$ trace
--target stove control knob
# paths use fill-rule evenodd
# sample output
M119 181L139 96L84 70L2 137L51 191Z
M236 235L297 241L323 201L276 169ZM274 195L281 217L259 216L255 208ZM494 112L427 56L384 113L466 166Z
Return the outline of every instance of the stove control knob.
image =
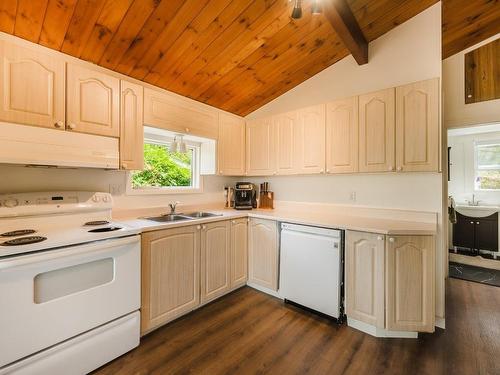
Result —
M98 201L99 203L100 197L97 195L93 195L92 197L92 201L97 203Z
M4 200L3 204L5 207L9 207L10 208L18 206L19 203L17 199L11 198Z
M109 196L105 195L104 195L102 199L104 203L105 201L106 203L109 202L110 198L109 200Z

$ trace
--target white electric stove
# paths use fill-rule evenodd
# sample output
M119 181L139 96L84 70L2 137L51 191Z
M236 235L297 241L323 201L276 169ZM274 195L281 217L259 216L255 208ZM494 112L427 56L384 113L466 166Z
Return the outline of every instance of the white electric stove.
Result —
M46 192L0 195L0 374L82 374L87 373L139 345L140 269L140 237L136 229L111 221L112 197L107 193L81 192Z

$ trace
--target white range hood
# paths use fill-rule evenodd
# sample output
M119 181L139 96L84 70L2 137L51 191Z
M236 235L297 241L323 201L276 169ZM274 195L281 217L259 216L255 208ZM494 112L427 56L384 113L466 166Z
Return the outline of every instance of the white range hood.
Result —
M0 164L41 165L67 167L79 167L92 168L119 169L119 142L118 138L99 136L45 128L0 122Z

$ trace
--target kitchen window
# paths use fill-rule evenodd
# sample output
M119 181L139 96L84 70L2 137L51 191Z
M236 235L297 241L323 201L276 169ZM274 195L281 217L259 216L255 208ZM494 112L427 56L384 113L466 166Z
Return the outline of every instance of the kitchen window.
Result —
M481 142L476 142L474 147L475 153L475 190L491 190L500 190L500 140L495 141Z
M144 140L144 169L141 171L128 172L127 191L128 194L158 194L187 193L202 192L200 169L200 144L196 142L185 140L179 136L165 130L148 128L145 127ZM186 142L186 152L173 152L171 149L172 143L176 141Z

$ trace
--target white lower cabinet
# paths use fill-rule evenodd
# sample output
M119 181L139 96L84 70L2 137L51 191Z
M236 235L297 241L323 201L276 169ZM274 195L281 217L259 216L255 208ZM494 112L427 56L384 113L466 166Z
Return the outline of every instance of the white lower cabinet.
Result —
M230 287L230 251L230 225L229 221L220 221L202 225L201 234L201 302L202 304L221 296L229 291Z
M248 240L249 252L248 261L249 259L249 275L248 280L249 282L274 291L278 291L278 237L277 222L273 220L268 220L251 218L249 224L249 236Z
M246 284L247 278L247 217L242 219L224 220L198 225L194 225L148 232L142 234L142 266L141 333L144 334L193 310L223 295L236 288Z
M435 258L435 236L386 236L370 233L351 231L346 231L346 266L345 270L346 294L346 311L347 317L367 325L388 331L433 332L435 316L434 297L435 284L434 280L435 270L434 262Z

